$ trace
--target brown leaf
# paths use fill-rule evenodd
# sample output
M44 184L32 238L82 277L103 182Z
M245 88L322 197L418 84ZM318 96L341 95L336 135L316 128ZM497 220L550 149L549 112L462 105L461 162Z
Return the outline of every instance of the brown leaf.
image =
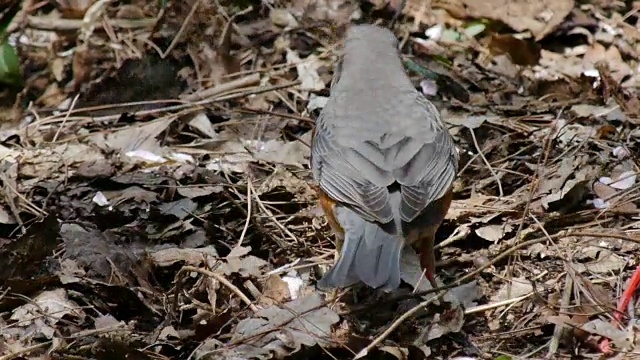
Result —
M574 0L543 0L532 2L529 0L487 0L483 1L471 0L461 0L461 2L466 8L466 15L473 18L485 18L501 21L508 25L515 30L520 32L528 30L533 34L535 40L538 41L542 39L556 28L572 10L574 5Z

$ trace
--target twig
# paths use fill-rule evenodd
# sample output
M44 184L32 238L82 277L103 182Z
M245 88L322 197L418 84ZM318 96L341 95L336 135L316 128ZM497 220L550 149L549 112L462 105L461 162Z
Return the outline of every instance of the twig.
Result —
M235 22L233 22L234 18L240 15L245 14L253 10L253 7L251 6L231 16L228 15L224 7L220 3L218 0L214 0L215 6L216 4L217 9L222 15L231 25L237 34L241 37L243 41L247 43L251 43L250 39L244 34Z
M13 353L1 356L0 355L0 360L10 360L14 359L18 357L24 357L22 356L28 354L31 352L35 350L49 346L52 342L53 341L47 341L45 342L36 344L19 350Z
M406 6L407 0L401 0L401 1L396 10L396 12L393 17L389 25L389 28L392 30L398 20L402 14Z
M469 308L465 310L464 314L467 315L480 312L486 311L508 305L512 305L517 303L531 296L536 294L536 290L529 293L518 297L497 302L478 306ZM532 281L537 280L546 275L546 270L535 277ZM511 306L508 307L511 308Z
M260 82L260 73L255 73L247 76L232 80L201 91L183 96L182 99L186 101L195 101L212 97L229 91L254 85Z
M434 246L434 249L439 249L452 244L457 241L465 238L471 231L468 225L464 224L457 227L454 231L448 238Z
M197 272L215 279L224 285L241 298L242 301L254 312L258 312L259 310L245 294L228 280L219 274L212 271L192 266L185 266L179 271L178 275L185 272Z
M196 0L192 6L189 12L182 23L178 31L165 51L160 54L161 59L165 59L167 55L171 52L184 32L187 26L190 22L192 18L200 4L201 4L202 0Z
M390 335L400 324L426 306L435 301L443 297L446 292L444 290L438 294L422 302L411 309L405 313L392 323L392 325L380 335L374 339L371 343L355 355L354 360L362 358L367 355L369 351L373 349L380 343Z
M497 302L473 307L466 309L464 313L466 315L482 312L512 304L519 302L525 299L530 297L536 293L532 292L525 295L518 297Z
M261 114L270 115L297 120L312 124L316 121L310 118L298 115L272 111L259 109L255 109L247 107L243 107L239 112L245 112Z
M51 139L51 143L55 143L60 133L64 127L71 113L71 112L74 108L77 101L79 97L78 93L73 99L72 103L69 107L68 111L66 111L65 117L64 117L62 122L58 128L52 140Z
M524 227L525 219L528 217L531 205L534 195L539 187L540 180L542 175L542 167L547 164L548 159L550 155L552 138L554 133L553 131L549 131L549 133L545 139L544 152L544 157L542 156L538 157L536 171L530 183L529 192L525 206L515 236L516 242L520 240L521 234ZM511 273L513 259L509 258L506 271L509 276Z
M245 223L238 242L237 247L241 246L244 239L249 226L250 221L252 212L252 182L250 176L247 180L247 211Z
M169 112L174 111L188 109L194 110L201 106L208 105L212 103L235 99L257 94L273 91L301 84L299 80L292 82L276 85L263 86L220 95L215 97L192 102L182 101L173 99L171 100L160 100L150 101L132 102L121 104L95 106L97 107L75 109L72 113L82 112L90 110L116 108L117 107L136 106L161 102L176 102L179 104L165 107L139 111L135 113L138 116L143 116ZM120 114L116 115L109 115L91 118L87 116L77 117L70 117L70 119L79 120L84 120L89 119L92 123L97 122L103 122L114 121L120 118ZM35 126L59 121L57 115L53 115L42 119L29 125L27 129Z
M77 30L83 27L83 19L54 19L50 17L27 16L27 26L34 29L54 31L60 31ZM146 18L142 19L107 19L105 20L112 28L133 29L150 27L154 26L157 20L154 18ZM95 23L95 27L100 28L103 26L99 23Z
M495 179L498 185L499 192L499 196L500 198L504 197L504 194L500 178L498 176L489 162L484 155L482 150L480 147L476 137L475 134L474 130L472 128L468 128L472 137L473 142L475 147L478 152L479 155L487 166L492 175Z
M566 278L566 282L560 306L560 311L565 311L569 304L573 289L573 279L571 275L567 272ZM560 342L560 338L562 334L564 328L561 324L556 324L554 330L552 338L549 344L548 358L552 358L553 355L557 352Z
M257 203L262 212L264 212L272 221L278 228L291 238L294 242L298 243L300 242L295 235L279 222L270 210L268 210L261 200L258 195L254 193L254 195Z

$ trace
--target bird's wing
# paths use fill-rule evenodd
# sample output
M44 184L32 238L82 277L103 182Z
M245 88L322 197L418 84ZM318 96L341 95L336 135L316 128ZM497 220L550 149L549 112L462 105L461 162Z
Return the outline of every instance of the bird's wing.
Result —
M319 118L312 142L312 148L311 159L314 176L320 187L329 197L338 202L347 205L366 220L387 223L393 219L393 213L389 201L389 194L386 186L393 182L392 174L380 167L372 157L372 153L369 145L362 143L357 146L346 146L337 142L330 131L324 126L321 118Z
M401 148L395 149L395 159L403 160L396 164L393 174L395 179L402 185L402 200L400 206L400 213L402 221L409 222L417 217L429 204L445 195L451 186L456 176L458 164L458 157L454 142L441 120L434 106L424 98L418 97L418 101L429 118L429 126L418 131L400 144Z

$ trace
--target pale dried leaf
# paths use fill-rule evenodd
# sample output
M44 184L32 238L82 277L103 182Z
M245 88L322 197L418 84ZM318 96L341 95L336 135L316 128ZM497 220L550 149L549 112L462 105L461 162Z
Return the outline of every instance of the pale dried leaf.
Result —
M391 355L400 360L404 360L408 359L409 354L409 350L406 348L402 348L394 346L383 346L378 349Z
M295 65L298 75L298 80L301 82L300 87L301 90L310 91L318 91L325 88L324 82L318 73L318 69L324 64L314 55L310 55L305 59L301 59L295 51L287 49L286 59L288 64Z
M28 332L39 334L48 339L54 338L56 324L65 316L75 318L81 321L86 316L79 305L68 299L66 290L62 289L49 290L41 293L31 302L14 309L10 319L17 322L15 326L28 329Z
M479 228L475 230L476 234L482 238L489 241L493 242L497 242L503 238L505 234L513 230L513 226L509 224L502 225L490 225Z
M159 142L156 138L173 122L174 117L167 117L139 125L133 126L129 126L120 130L110 133L96 133L88 138L100 148L106 150L116 150L124 153L135 150L144 150L157 155L161 156L168 150L162 148Z
M491 302L498 302L508 300L529 294L533 291L533 287L530 282L530 281L522 277L517 277L519 278L514 278L509 282L503 284L500 288L491 298Z

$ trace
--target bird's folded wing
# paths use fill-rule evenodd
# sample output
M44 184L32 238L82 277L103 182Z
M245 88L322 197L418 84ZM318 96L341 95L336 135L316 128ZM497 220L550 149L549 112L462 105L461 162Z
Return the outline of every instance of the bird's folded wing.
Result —
M393 219L393 214L389 201L389 195L386 185L392 181L391 174L381 169L368 158L359 153L356 149L337 144L328 131L324 130L314 133L311 158L315 177L320 187L329 197L338 202L349 205L351 209L369 221L376 221L382 223L387 223Z
M454 144L446 129L441 129L432 142L425 142L408 162L394 172L396 179L402 186L402 199L400 207L400 214L403 221L409 222L416 218L428 205L444 196L451 186L455 178L458 159Z

